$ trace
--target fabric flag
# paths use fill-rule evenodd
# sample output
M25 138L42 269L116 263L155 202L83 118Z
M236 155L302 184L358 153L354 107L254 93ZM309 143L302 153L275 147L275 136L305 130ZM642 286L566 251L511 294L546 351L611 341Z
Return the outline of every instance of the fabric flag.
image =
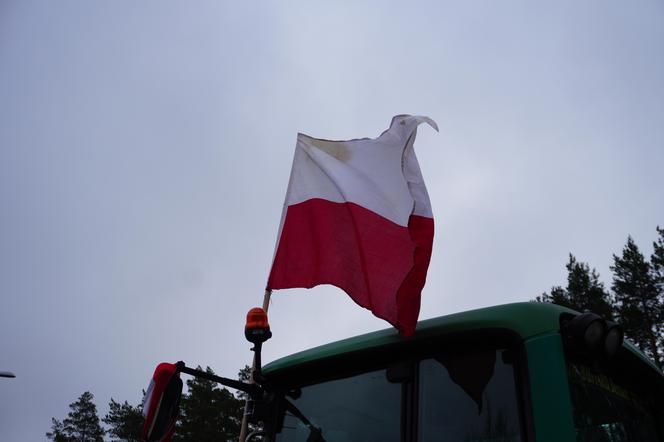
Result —
M370 310L375 316L387 320L407 337L414 332L419 314L421 292L424 285L432 249L434 225L430 201L413 147L418 125L425 122L438 131L436 123L428 117L403 115L393 117L390 127L376 139L367 138L344 141L331 141L298 134L293 164L280 225L275 254L267 285L267 289L310 288L322 284L330 284L341 288L359 305Z

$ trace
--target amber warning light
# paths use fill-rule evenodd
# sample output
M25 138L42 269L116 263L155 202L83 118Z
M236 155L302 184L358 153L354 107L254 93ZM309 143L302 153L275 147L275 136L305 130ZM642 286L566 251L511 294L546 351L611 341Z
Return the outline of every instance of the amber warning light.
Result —
M255 344L264 342L272 336L270 329L266 312L261 308L257 307L249 310L246 321L245 330L245 336L247 340Z

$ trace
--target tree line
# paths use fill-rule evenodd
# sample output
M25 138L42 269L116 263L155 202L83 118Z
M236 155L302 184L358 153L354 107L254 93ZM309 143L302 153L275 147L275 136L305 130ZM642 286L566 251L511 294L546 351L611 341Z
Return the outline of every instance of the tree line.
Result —
M586 263L579 261L571 253L566 266L568 274L566 287L555 286L535 299L540 302L550 302L571 308L581 312L589 311L621 324L626 336L644 353L656 363L658 367L664 368L664 229L657 226L657 237L653 244L653 252L648 260L640 250L630 235L620 255L613 255L611 290L606 289L597 271Z
M173 442L189 442L236 441L239 434L244 407L244 395L240 393L235 394L211 381L199 377L186 380L187 392L183 394ZM100 419L92 393L86 391L74 402L69 405L70 411L63 420L52 418L51 431L46 433L47 438L55 442L103 442L107 440L113 442L142 442L141 435L144 421L142 404L132 405L126 401L118 402L111 398L108 413ZM238 373L238 378L243 381L249 381L250 367L246 366ZM205 371L214 375L212 368L207 367Z

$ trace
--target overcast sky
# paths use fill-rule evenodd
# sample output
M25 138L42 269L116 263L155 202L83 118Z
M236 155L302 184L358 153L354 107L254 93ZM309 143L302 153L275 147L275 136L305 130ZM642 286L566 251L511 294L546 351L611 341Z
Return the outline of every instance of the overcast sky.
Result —
M436 225L436 239L420 317L427 318L478 307L530 299L564 280L568 252L596 268L609 285L611 256L621 250L629 233L649 256L657 225L664 225L664 4L660 1L590 1L326 2L0 1L0 369L16 372L17 379L0 379L0 441L42 441L53 417L64 418L72 401L90 389L103 416L111 397L137 404L157 362L183 360L232 378L252 357L242 332L247 309L261 304L298 131L329 139L375 137L387 128L393 114L426 114L439 122L440 134L422 125L415 146L432 201ZM334 287L275 292L269 314L274 337L264 346L265 361L316 345L387 326Z

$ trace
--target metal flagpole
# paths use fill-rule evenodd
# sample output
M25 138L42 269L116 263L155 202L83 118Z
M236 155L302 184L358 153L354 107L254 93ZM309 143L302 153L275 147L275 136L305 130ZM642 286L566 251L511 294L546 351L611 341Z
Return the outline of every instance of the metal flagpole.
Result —
M249 406L250 398L248 394L245 403L244 411L241 426L239 438L239 442L245 442L247 436L248 428L248 415L250 411ZM272 291L271 289L266 289L264 295L263 304L262 309L267 313L268 311L270 299ZM255 369L256 365L256 359L255 354L252 363L252 368L250 380L250 384L254 384L253 373Z

